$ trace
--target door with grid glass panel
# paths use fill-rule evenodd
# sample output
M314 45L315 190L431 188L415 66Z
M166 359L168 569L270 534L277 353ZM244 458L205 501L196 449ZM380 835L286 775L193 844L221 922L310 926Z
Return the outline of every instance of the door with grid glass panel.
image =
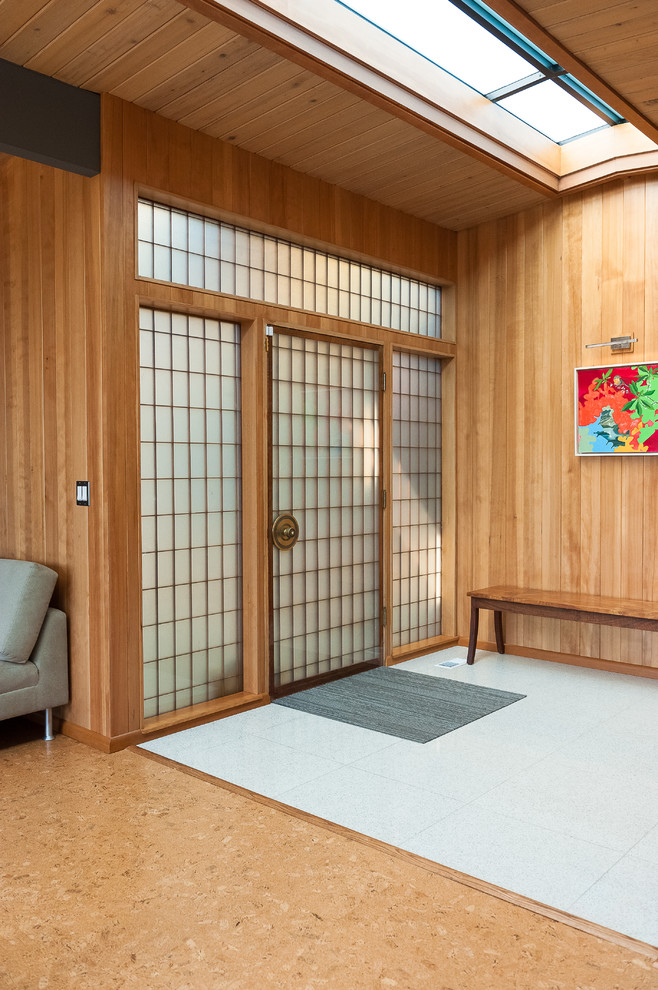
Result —
M379 349L324 340L282 331L272 337L271 403L272 473L271 479L273 616L270 691L276 695L296 689L301 682L312 683L381 663L380 586L380 520Z

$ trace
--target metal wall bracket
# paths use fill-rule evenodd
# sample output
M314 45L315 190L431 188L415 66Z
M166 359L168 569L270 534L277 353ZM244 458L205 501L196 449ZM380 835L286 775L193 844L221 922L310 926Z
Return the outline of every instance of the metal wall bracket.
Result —
M610 347L612 351L632 350L632 345L636 342L638 342L638 338L631 338L629 334L624 336L616 337L611 337L611 341L591 344L587 344L585 348Z

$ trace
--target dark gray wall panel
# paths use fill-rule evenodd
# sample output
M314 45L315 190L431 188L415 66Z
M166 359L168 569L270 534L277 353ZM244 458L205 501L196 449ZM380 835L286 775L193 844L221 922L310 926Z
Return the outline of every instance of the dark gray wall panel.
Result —
M0 59L0 151L87 176L97 175L100 170L100 95L80 89L4 60Z

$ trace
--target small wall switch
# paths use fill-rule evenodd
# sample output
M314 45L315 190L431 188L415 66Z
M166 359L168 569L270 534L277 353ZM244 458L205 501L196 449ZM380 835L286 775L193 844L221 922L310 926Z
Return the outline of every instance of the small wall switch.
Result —
M76 505L89 506L89 481L76 481Z

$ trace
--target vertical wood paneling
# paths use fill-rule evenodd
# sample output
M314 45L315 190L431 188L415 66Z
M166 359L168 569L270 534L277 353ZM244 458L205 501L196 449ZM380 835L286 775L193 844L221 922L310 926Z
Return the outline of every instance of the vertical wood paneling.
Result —
M644 297L645 301L644 320L644 330L646 337L646 350L649 355L658 355L658 183L646 183L645 263ZM652 552L652 546L643 544L643 598L647 600L658 600L658 555ZM642 495L643 518L645 527L650 526L656 514L656 493L651 472L646 467ZM658 667L658 638L648 633L643 633L644 663Z
M544 376L551 382L560 381L562 360L561 351L561 288L553 273L560 270L563 243L562 224L554 210L545 212L544 257L542 291L544 302L542 318L544 346L540 379ZM555 401L552 395L548 400L543 425L542 489L546 503L542 530L542 559L548 560L548 581L558 587L560 579L560 554L555 552L555 548L561 546L560 488L555 484L554 465L560 462L561 444L561 432L556 419ZM544 619L544 636L551 650L560 650L560 625Z
M542 296L544 260L542 256L545 215L541 210L534 210L527 215L524 241L526 282L523 287L523 395L518 397L518 409L523 421L523 445L525 452L521 514L523 518L523 537L522 584L534 587L540 579L541 565L542 531L544 520L542 477L544 455L542 450L546 417L552 414L545 397L543 403L539 397L546 395L541 365L545 334L550 333L550 328L544 326L542 319ZM524 616L523 627L526 635L539 635L543 620ZM528 423L535 421L537 435L535 443L528 443Z
M523 398L524 394L524 350L525 328L524 310L525 254L520 248L524 241L525 214L507 220L504 236L507 256L506 279L507 290L506 309L509 329L503 341L503 348L506 358L506 378L504 383L507 400L506 405L507 413L505 430L510 439L506 455L507 476L506 495L506 552L502 573L514 573L516 581L521 582L524 565L524 518L518 507L522 504L525 481L525 465L527 453L524 442ZM523 617L516 617L517 627L523 623ZM508 633L514 635L515 631L511 626Z
M577 458L574 453L573 368L608 362L610 350L586 350L584 346L627 331L640 339L632 355L619 356L620 363L658 358L656 213L658 180L650 177L623 180L459 235L458 310L459 403L458 483L459 497L458 592L461 635L467 634L466 590L501 582L549 590L577 590L655 601L657 595L658 517L655 511L658 458ZM658 647L655 634L509 616L507 641L534 649L658 666ZM481 638L493 639L485 625Z
M621 290L621 310L622 326L633 330L633 336L641 336L632 328L645 327L644 301L645 269L646 184L625 182L622 188L622 236L623 282ZM621 547L635 548L635 552L622 552L620 564L620 578L622 586L632 598L643 598L643 571L646 561L643 535L647 522L651 525L651 518L644 520L644 500L642 494L647 483L652 477L647 458L625 458L621 465ZM625 650L632 655L642 656L644 635L640 630L627 630Z
M17 159L5 159L0 174L0 195L3 206L0 216L1 352L0 433L1 495L0 555L44 562L59 573L54 602L67 613L72 694L65 716L86 728L94 721L89 687L101 677L106 651L93 612L98 606L100 491L97 451L100 445L92 386L101 379L96 342L100 337L99 179L90 180ZM88 509L75 506L75 481L89 478L93 503ZM89 445L89 433L96 433L93 448Z
M581 491L579 461L574 455L574 428L570 421L573 398L573 377L566 373L561 375L560 451L559 456L562 469L560 476L560 554L560 587L566 591L578 591L581 587L582 556L580 552L581 515ZM583 325L583 299L578 280L569 277L569 272L579 269L583 250L583 204L580 195L567 199L561 212L563 227L562 258L558 288L565 286L559 294L561 302L561 320L560 349L567 367L577 367L581 360L580 335L574 332L574 328ZM581 624L564 622L560 624L560 651L572 655L579 655ZM569 505L570 511L562 511L564 505Z
M621 184L616 184L603 195L602 268L601 301L602 305L602 340L607 340L622 324L623 274L623 190ZM621 594L621 580L622 550L621 541L623 512L631 508L622 506L622 459L611 458L605 465L601 465L601 494L599 536L600 544L600 592L605 595L617 596ZM622 630L609 627L600 627L600 656L605 659L615 659L619 657ZM582 362L595 364L607 360L606 351L594 352L592 361Z
M562 270L562 286L572 283L583 299L582 324L570 328L577 343L576 366L594 364L602 358L594 351L586 351L583 344L604 340L602 296L602 279L604 246L603 239L603 198L601 190L583 198L583 219L582 254L580 259L573 257L573 268ZM601 546L600 531L601 509L601 461L597 458L576 459L572 448L571 455L580 474L581 511L580 522L580 540L577 547L582 559L581 574L581 587L584 592L595 594L601 593ZM580 654L587 656L601 656L600 628L581 625L579 630ZM570 505L568 495L563 507Z

